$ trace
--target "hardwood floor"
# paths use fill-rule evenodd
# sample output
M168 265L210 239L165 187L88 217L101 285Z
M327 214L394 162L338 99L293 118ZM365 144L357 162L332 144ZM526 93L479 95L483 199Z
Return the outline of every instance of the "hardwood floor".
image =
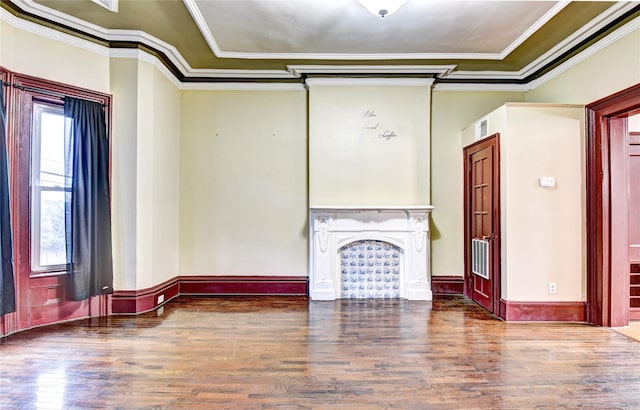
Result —
M618 332L634 339L638 341L640 341L640 321L634 320L636 321L630 321L628 326L615 328L614 329Z
M88 408L323 409L424 409L621 408L640 408L640 343L609 329L580 324L504 323L462 297L441 296L430 302L396 300L313 302L301 297L280 297L178 298L159 311L140 315L80 321L17 333L0 341L0 409Z

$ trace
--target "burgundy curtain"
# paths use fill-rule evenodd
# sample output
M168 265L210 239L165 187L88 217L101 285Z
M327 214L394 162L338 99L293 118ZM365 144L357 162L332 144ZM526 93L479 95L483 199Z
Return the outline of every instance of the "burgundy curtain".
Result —
M9 201L8 156L6 133L6 113L4 99L4 83L0 78L0 246L1 254L0 277L1 281L0 286L0 316L15 311L15 290L13 268L12 234Z
M83 300L92 296L113 293L110 199L108 169L109 148L104 108L101 104L80 99L66 97L64 104L65 117L72 120L66 136L66 171L68 184L65 219L67 239L68 300Z

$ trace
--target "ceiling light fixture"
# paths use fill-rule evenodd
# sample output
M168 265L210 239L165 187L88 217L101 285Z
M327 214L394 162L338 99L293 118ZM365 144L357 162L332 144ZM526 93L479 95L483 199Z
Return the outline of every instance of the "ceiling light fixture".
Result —
M383 18L396 12L407 0L357 0L363 6L370 12L375 15Z
M113 12L118 12L118 0L92 0L92 1Z

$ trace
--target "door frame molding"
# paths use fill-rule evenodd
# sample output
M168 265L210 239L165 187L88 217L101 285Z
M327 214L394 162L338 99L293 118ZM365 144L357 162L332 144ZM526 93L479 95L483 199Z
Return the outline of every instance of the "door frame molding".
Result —
M504 318L500 309L501 291L501 244L500 179L500 133L493 134L463 148L464 178L464 289L464 295L470 299L472 291L470 250L471 232L470 225L471 199L469 194L470 190L470 182L469 174L471 170L469 166L469 160L472 154L485 148L489 145L495 146L495 150L493 154L493 166L495 171L493 177L493 196L492 201L493 205L492 214L493 229L494 237L492 245L492 256L494 272L493 273L493 300L492 307L494 315Z
M622 232L624 215L628 215L628 201L612 201L613 199L627 195L628 181L612 180L612 167L616 167L619 155L625 149L626 137L621 134L621 126L616 123L630 112L640 110L640 84L631 87L587 105L585 114L587 126L586 145L586 243L587 292L586 317L588 322L602 326L623 326L629 323L628 297L620 297L629 292L629 277L628 260L623 260L623 252L618 251L623 247L628 250L628 232ZM617 215L623 215L623 218L611 219Z

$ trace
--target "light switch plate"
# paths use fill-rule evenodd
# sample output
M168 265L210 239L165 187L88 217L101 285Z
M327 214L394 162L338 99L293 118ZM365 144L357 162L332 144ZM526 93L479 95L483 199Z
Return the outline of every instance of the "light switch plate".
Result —
M538 181L538 185L541 187L555 187L555 178L553 177L539 177Z

